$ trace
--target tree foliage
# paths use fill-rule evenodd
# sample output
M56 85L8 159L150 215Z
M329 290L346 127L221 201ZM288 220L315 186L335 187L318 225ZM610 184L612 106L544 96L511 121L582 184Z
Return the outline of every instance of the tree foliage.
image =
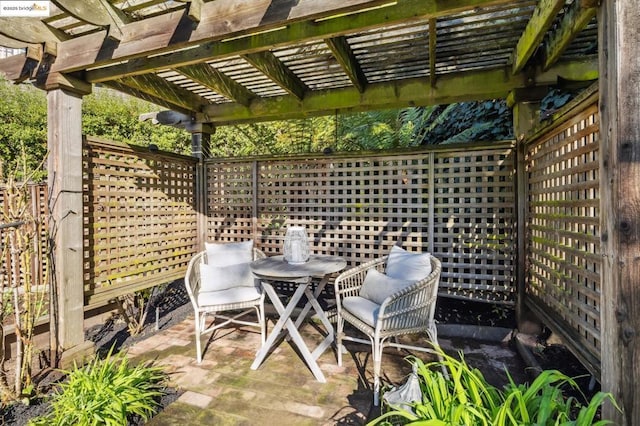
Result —
M112 90L96 87L92 94L83 97L83 113L82 132L86 134L143 146L154 144L162 150L186 154L190 153L190 135L186 131L166 126L155 125L148 121L139 122L139 114L158 111L160 107L138 99L120 94ZM13 85L0 77L0 95L3 100L0 104L0 158L3 165L0 175L7 176L16 170L18 162L25 156L27 160L27 165L31 170L41 163L47 152L47 110L46 93L28 84ZM42 179L46 173L43 171L33 176L37 179Z
M4 167L0 167L0 174L5 177L13 175L16 170L20 171L23 167L17 167L26 159L26 168L33 171L46 155L47 147L47 113L46 98L43 92L29 85L12 85L4 80L0 80L0 126L0 161ZM18 179L23 177L18 175Z
M211 138L211 156L224 157L255 155L279 155L292 153L363 151L404 148L413 146L462 142L503 140L513 138L512 113L503 99L454 104L317 117L293 120L218 127ZM141 114L160 110L158 106L97 86L93 93L83 98L83 133L142 146L153 144L162 150L186 154L190 152L190 134L183 130L139 120ZM46 94L28 85L11 85L4 81L0 85L0 94L4 101L0 106L0 157L5 161L5 168L11 169L22 152L26 153L31 165L38 164L46 153ZM567 96L550 98L554 107L568 100Z

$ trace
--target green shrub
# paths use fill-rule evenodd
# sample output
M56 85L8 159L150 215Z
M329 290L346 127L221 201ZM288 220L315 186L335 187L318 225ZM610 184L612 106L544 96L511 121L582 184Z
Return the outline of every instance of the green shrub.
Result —
M59 391L52 396L51 412L47 415L34 419L29 424L34 426L55 425L63 426L70 425L125 425L137 415L146 421L153 415L158 407L158 398L163 395L167 379L166 374L158 367L143 364L132 367L125 356L119 354L113 357L111 350L105 359L97 359L83 367L76 367L70 371L65 371L68 380L61 384Z
M420 359L413 357L408 358L416 369L422 393L422 400L411 404L411 408L394 406L369 424L409 424L427 426L466 425L490 425L494 426L515 425L603 425L612 423L605 420L596 421L597 410L605 400L609 400L617 407L611 394L598 392L585 407L574 398L566 398L562 390L565 385L578 389L576 381L556 370L545 370L530 384L515 384L509 375L509 383L502 391L490 385L479 370L469 367L461 354L459 360L448 355L438 349L444 360L425 364ZM449 377L445 376L440 369L444 365L448 371Z

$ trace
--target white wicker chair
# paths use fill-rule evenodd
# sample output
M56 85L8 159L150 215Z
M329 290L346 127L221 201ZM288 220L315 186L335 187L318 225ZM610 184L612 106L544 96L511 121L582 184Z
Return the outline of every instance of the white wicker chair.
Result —
M212 304L210 300L215 300L215 292L207 292L207 304L199 304L199 295L201 286L200 263L207 263L207 251L202 251L193 257L189 263L185 278L185 285L195 313L195 326L197 361L201 363L203 354L201 342L201 336L212 332L231 323L260 327L263 345L266 340L266 326L264 308L265 295L260 286L256 292L246 297L237 297L232 293L234 289L219 291L220 295L227 300ZM257 322L240 319L244 316L252 312L255 309L257 316ZM266 257L262 251L253 248L253 260ZM206 324L207 315L211 315L212 321L208 328ZM228 315L219 314L225 311L237 311ZM224 320L216 324L216 317ZM229 302L230 298L234 302Z
M374 268L384 273L388 256L384 256L346 271L335 279L335 291L337 306L337 350L338 364L342 366L343 339L371 345L374 371L374 405L379 405L381 359L384 348L388 346L435 353L432 347L417 347L397 343L395 338L402 335L426 332L429 339L434 345L438 346L436 325L434 319L437 294L441 270L441 263L436 257L430 256L432 272L425 278L400 290L386 298L379 307L372 326L359 316L345 308L343 301L346 297L358 296L368 270ZM348 322L368 337L369 341L344 334L344 321Z

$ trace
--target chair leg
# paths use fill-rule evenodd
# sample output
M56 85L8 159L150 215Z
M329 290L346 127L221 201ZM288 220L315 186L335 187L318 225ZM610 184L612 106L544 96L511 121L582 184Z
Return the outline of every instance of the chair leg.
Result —
M200 336L201 338L201 327L202 325L200 320L204 318L204 314L202 318L201 319L199 312L195 311L195 326L196 348L196 355L197 363L201 363L202 359L201 342Z
M374 383L373 387L374 395L374 406L379 406L380 392L380 379L381 365L382 351L383 343L378 339L374 339L372 343L373 366L374 368Z
M260 323L261 333L261 341L263 346L266 342L266 321L265 314L264 305L260 306L256 306L258 318Z
M338 315L336 326L336 342L337 360L338 366L342 366L342 355L343 347L342 342L344 323L344 319Z

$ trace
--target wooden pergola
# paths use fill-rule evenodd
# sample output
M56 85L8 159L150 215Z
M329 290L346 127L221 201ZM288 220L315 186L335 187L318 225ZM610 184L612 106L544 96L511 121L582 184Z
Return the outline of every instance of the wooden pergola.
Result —
M393 108L504 98L514 110L514 129L519 142L535 122L536 103L559 80L599 80L601 188L602 311L602 388L613 393L625 411L621 414L608 405L603 415L619 424L640 424L640 406L636 402L640 393L640 292L639 247L640 171L640 21L635 0L548 0L293 0L193 0L189 2L165 0L52 0L50 16L43 18L0 18L0 45L26 49L24 54L0 60L0 72L14 82L29 81L48 92L49 183L55 227L55 279L59 316L54 327L60 351L69 353L83 347L82 229L82 151L81 112L82 98L97 83L149 101L181 114L192 132L196 149L214 126ZM524 282L522 259L517 282Z

